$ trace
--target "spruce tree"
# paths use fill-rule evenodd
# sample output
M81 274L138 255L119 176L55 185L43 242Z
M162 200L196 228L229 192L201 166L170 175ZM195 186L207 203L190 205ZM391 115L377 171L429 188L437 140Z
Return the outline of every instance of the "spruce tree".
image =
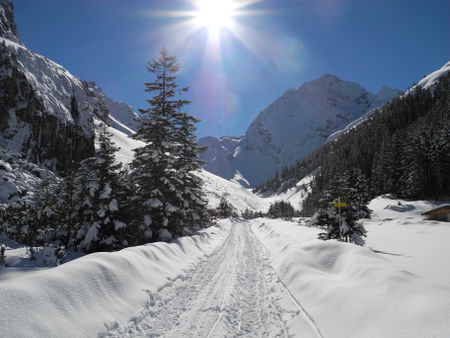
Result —
M76 207L79 206L79 196L77 192L76 179L76 174L74 170L69 170L57 186L56 190L57 198L56 206L57 213L56 218L57 220L54 225L54 237L58 244L63 246L67 249L76 249L76 240L80 222L80 209Z
M206 207L207 204L202 187L203 182L198 174L204 162L199 159L200 153L206 149L199 146L197 138L194 132L196 128L195 124L199 122L200 120L184 112L178 112L175 117L177 126L175 133L175 141L178 146L175 165L176 183L178 194L178 219L173 222L177 226L176 233L181 233L186 230L197 230L205 226L208 221L208 215Z
M121 164L116 162L115 153L120 149L115 147L111 140L112 134L106 130L105 126L102 127L98 140L98 147L95 157L84 160L81 165L76 181L80 189L80 201L82 205L78 208L82 211L82 223L77 235L81 248L85 251L111 250L123 248L124 244L122 239L126 224L120 220L119 213L122 202L122 195Z
M228 218L234 216L235 216L236 213L234 208L227 200L225 196L221 196L221 198L219 204L217 208L217 213L220 219L221 218Z
M130 177L135 191L135 196L133 201L136 206L136 212L139 216L134 223L134 227L139 234L142 242L160 240L168 240L174 235L180 235L189 222L202 224L206 217L204 211L205 205L201 191L201 180L193 173L199 169L198 154L199 149L193 132L196 119L179 111L191 101L183 99L178 99L177 96L186 92L188 88L179 89L175 79L179 68L176 58L163 49L158 58L152 60L147 69L154 77L153 82L145 83L146 91L154 95L147 101L151 107L147 109L139 109L144 119L133 138L143 141L145 145L135 150L135 155L131 165Z

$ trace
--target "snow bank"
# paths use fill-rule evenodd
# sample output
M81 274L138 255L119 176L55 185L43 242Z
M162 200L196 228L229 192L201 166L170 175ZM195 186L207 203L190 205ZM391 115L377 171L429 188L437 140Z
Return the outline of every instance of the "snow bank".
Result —
M371 220L364 220L364 225L367 231L366 247L372 248L376 252L395 264L401 267L435 283L450 286L450 272L448 260L450 256L450 223L430 220L426 220L421 214L445 202L421 201L407 201L385 197L380 197L375 199L368 205L373 211ZM450 302L450 296L447 301Z
M218 225L207 229L192 237L183 237L173 243L155 243L126 249L113 253L95 253L65 264L57 268L24 274L4 280L0 280L0 325L2 337L80 337L95 336L107 327L112 327L117 322L124 323L149 301L148 293L157 291L175 279L184 277L188 272L205 254L209 254L222 243L227 236L231 225L231 221L223 221Z
M335 241L321 241L316 239L318 230L314 228L301 227L293 223L270 220L254 220L253 228L257 236L270 252L274 266L284 284L288 287L297 301L301 304L325 337L448 337L450 333L450 290L448 286L429 282L399 267L381 254L376 253L367 248Z

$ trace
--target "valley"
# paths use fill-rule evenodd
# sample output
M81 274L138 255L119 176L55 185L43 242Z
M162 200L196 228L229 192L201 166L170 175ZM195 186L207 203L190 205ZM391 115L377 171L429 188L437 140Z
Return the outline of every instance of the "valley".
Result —
M138 21L145 18L152 29L133 41L147 51L126 50L133 62L161 44L150 37L161 34L159 21L192 15L190 22L207 38L204 56L195 55L195 32L174 44L177 55L164 48L147 65L145 89L147 107L138 110L105 94L128 90L111 68L120 67L120 50L100 56L111 72L105 91L96 83L71 74L64 66L28 48L20 39L12 0L0 0L0 337L52 338L115 337L219 338L224 337L448 338L450 334L450 222L450 214L445 214L450 201L450 61L446 62L402 92L373 79L372 90L324 71L323 61L312 62L299 40L281 38L263 54L245 60L239 69L232 40L237 37L247 53L259 43L244 45L232 22L253 13L273 13L246 10L262 1L249 1L233 7L234 1L194 2L198 10L160 11L156 1L145 5L158 11L138 11L131 2L120 11L118 0L107 4ZM200 106L220 128L233 124L233 114L251 114L243 110L257 105L268 88L295 83L297 87L289 89L259 112L240 136L198 136L197 120L186 107L201 93ZM72 28L90 31L73 44L89 41L95 47L78 54L88 68L91 53L105 52L94 28L87 25ZM257 83L258 76L246 78L260 61L272 82ZM312 64L308 77L290 78L304 61ZM126 70L126 83L138 80L137 70ZM242 95L230 92L222 82L235 83ZM385 59L378 64L367 61L373 69L388 68ZM428 211L442 208L440 218L429 218ZM69 6L85 6L88 2L76 1ZM185 84L193 81L192 97ZM258 94L247 98L249 86ZM22 2L21 15L30 15ZM377 75L368 68L366 78ZM93 10L102 3L89 2ZM228 62L216 69L214 62ZM305 61L297 58L300 48Z

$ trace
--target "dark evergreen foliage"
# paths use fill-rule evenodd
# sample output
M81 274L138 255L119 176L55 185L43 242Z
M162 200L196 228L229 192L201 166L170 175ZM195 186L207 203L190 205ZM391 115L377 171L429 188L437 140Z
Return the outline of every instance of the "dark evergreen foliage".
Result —
M119 149L115 147L111 140L112 134L107 131L105 126L103 126L98 138L98 149L95 157L82 161L76 178L78 188L77 204L76 208L79 212L79 218L77 226L77 242L83 251L89 252L102 250L106 251L123 248L128 244L124 237L127 226L121 216L120 211L125 203L128 196L124 194L124 182L123 178L122 165L115 160L115 154Z
M62 178L44 182L29 196L18 199L15 203L0 211L0 234L6 234L9 238L30 246L30 254L35 254L37 250L52 251L57 259L62 259L67 249L88 252L117 250L127 246L140 244L158 240L170 240L175 236L191 233L208 225L209 219L201 178L197 175L203 163L198 157L203 148L199 146L195 134L197 119L181 110L190 101L176 98L179 94L186 92L188 88L178 89L175 75L179 68L176 58L163 49L159 57L149 63L148 70L155 78L153 82L146 83L147 91L155 95L148 101L150 108L140 110L143 115L141 124L134 137L144 142L144 146L135 150L135 156L129 171L116 161L115 154L118 149L111 140L111 135L103 124L98 139L98 148L93 156L67 166ZM71 112L74 119L79 116L74 95L71 99Z
M361 218L366 218L370 217L370 212L367 206L369 199L367 182L365 176L357 169L354 170L345 172L342 176L335 177L329 180L328 185L319 201L319 209L312 217L309 224L311 226L318 226L326 228L327 232L319 234L319 238L326 240L329 239L335 239L358 244L364 244L365 229L357 220ZM337 202L344 202L347 206L339 207L333 204Z
M125 177L121 171L121 165L115 162L115 154L117 150L112 143L108 132L104 129L99 135L99 147L95 156L82 161L78 169L68 172L65 177L54 182L44 180L31 199L22 199L11 205L4 212L1 230L14 240L32 247L51 245L56 249L54 254L63 255L65 249L80 250L86 252L121 249L129 244L126 240L127 235L126 216L122 211L127 202L127 194Z
M255 212L247 208L242 214L242 218L247 219L252 219L257 218L264 217L264 213L260 211Z
M219 204L217 208L216 213L219 218L224 218L234 217L238 216L234 208L227 200L225 196L221 196L221 198Z
M178 89L175 76L179 69L176 57L169 55L167 51L162 49L159 57L150 62L147 70L156 77L153 82L146 83L146 91L153 93L153 97L147 100L151 107L147 109L140 109L143 118L139 128L134 137L144 142L144 146L135 150L135 156L131 166L131 171L130 175L135 193L132 201L137 207L135 213L140 216L133 223L143 242L152 240L169 239L173 236L181 235L185 231L195 230L205 225L207 221L206 202L203 196L201 179L195 173L200 167L201 163L198 157L201 150L194 135L195 125L198 120L187 114L180 111L190 101L176 98L189 88Z
M271 204L267 213L267 216L271 218L283 218L290 219L295 216L295 211L291 204L288 202L282 201L278 201Z
M312 186L312 192L303 203L302 215L310 216L316 212L321 204L320 202L335 177L342 177L355 170L365 177L366 183L360 183L369 186L367 194L363 199L370 199L382 194L390 193L401 198L412 199L444 199L450 197L450 74L446 74L431 90L416 88L414 92L397 98L380 108L362 123L337 139L326 144L312 154L281 173L256 189L257 192L275 192L283 185L281 190L285 190L312 172L316 174Z

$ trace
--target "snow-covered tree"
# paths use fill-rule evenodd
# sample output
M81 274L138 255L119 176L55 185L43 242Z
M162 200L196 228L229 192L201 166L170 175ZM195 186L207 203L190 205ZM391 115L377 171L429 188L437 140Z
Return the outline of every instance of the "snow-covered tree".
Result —
M179 210L176 222L178 226L177 233L181 233L186 226L192 230L197 230L205 226L209 219L206 207L207 203L204 195L202 179L198 176L201 166L204 162L199 159L199 155L205 148L199 146L197 138L194 133L196 129L196 125L200 120L184 112L177 112L176 117L177 127L175 131L175 141L178 145L175 166L177 180L175 184L179 193L178 198L178 206Z
M313 215L311 225L315 225L325 227L327 231L319 234L319 238L326 240L331 239L336 239L361 245L365 244L363 238L366 232L362 224L358 222L358 218L369 217L370 213L367 207L368 197L368 189L366 180L363 174L358 170L353 170L332 179L321 200L321 206L317 212ZM335 206L335 202L345 202L346 206L342 207Z
M139 216L134 225L140 236L141 242L156 240L167 240L173 235L181 234L185 226L192 222L200 224L204 222L206 214L203 210L205 206L201 192L201 180L193 174L199 168L198 155L199 148L193 133L195 124L197 120L190 116L180 112L181 108L190 103L188 100L178 99L177 96L187 91L188 87L179 89L175 79L179 68L176 58L163 49L158 58L152 60L147 69L154 77L153 82L145 83L147 92L154 94L147 102L151 106L147 109L139 109L143 116L142 121L134 137L139 140L143 141L146 145L135 150L135 155L131 165L130 175L135 192L134 203L137 207L136 212Z
M95 157L89 158L82 162L76 180L79 191L79 196L78 201L82 205L77 207L80 212L80 224L77 236L80 247L83 251L91 251L120 249L125 246L123 235L126 225L120 218L119 213L122 197L122 193L121 171L122 165L115 160L115 153L120 149L115 147L111 140L112 134L107 131L105 126L103 126L99 135L98 142L98 146Z
M78 189L76 182L76 172L73 170L69 170L57 186L56 190L57 198L56 206L57 214L57 222L55 223L54 234L54 238L62 245L66 248L70 248L74 249L76 246L76 236L79 228L80 216L80 208Z
M270 205L267 215L272 218L284 218L291 219L295 214L295 210L289 202L281 201L276 201Z
M217 215L221 218L226 218L231 217L236 215L235 209L234 208L227 200L225 196L221 196L221 198L219 204L217 208Z

